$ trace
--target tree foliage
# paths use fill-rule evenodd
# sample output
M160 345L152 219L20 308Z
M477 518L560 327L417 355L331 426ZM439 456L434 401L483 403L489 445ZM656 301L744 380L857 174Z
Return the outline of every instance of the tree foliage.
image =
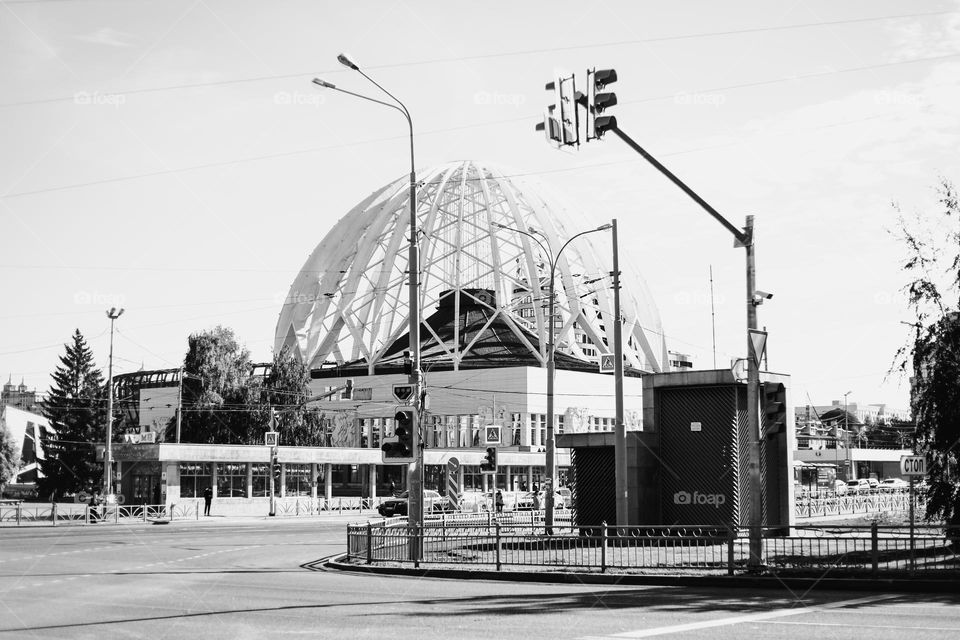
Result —
M253 398L249 384L251 367L249 351L240 345L232 329L218 326L210 330L190 335L184 363L185 375L181 440L187 442L204 443L247 444L250 419L250 405Z
M43 477L38 478L38 492L43 497L58 497L88 489L102 482L102 465L96 461L95 444L104 442L106 429L106 390L102 373L95 365L93 354L80 331L76 330L72 337L72 343L65 344L65 353L60 358L60 364L51 376L53 380L43 411L55 433L44 441L44 458L39 462Z
M910 342L898 352L897 367L911 378L911 407L916 426L917 450L927 456L929 489L926 515L931 518L941 518L951 524L960 524L960 478L957 467L957 449L960 442L960 301L960 208L954 184L942 177L936 192L936 211L908 216L900 211L899 228L907 253L903 266L910 279L904 289L916 320Z
M311 393L309 386L310 378L310 369L285 347L274 355L270 372L263 380L260 396L260 408L268 423L270 407L277 409L277 428L281 434L281 443L291 446L322 446L324 442L323 432L319 416L306 408L305 404ZM262 442L262 432L259 436Z
M15 479L20 463L20 452L18 444L14 440L13 436L5 424L0 423L0 496L2 496L3 490L6 485Z

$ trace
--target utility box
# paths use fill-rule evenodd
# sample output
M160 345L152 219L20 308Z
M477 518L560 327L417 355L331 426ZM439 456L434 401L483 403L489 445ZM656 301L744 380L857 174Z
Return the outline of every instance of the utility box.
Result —
M750 523L749 453L751 438L747 422L746 384L735 380L730 370L676 372L644 376L644 431L627 431L628 516L630 525L706 525L740 528ZM793 522L792 454L794 443L792 406L789 400L789 376L762 372L760 378L760 449L761 499L764 525L789 527ZM614 433L598 432L558 435L558 446L570 448L578 526L616 523L614 472Z

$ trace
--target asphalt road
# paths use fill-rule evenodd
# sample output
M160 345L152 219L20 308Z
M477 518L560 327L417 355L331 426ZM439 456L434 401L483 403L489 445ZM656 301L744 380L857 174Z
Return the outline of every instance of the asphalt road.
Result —
M960 637L960 596L949 594L916 594L836 592L793 593L787 590L525 584L480 580L460 581L373 576L322 570L316 561L344 549L344 520L327 519L235 522L213 520L162 525L0 529L0 638L226 638L232 640L286 637L309 638L636 638L665 636L673 638L888 638L921 637L925 639Z

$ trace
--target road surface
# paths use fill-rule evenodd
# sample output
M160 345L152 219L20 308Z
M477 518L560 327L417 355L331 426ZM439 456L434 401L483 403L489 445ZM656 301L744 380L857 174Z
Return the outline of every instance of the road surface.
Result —
M957 638L960 634L960 597L954 594L918 594L835 592L796 593L786 590L531 584L480 580L462 581L372 576L323 570L316 561L344 549L346 519L326 519L237 522L212 520L137 526L100 525L0 530L0 638L223 638L228 640L278 638L542 638L819 638Z

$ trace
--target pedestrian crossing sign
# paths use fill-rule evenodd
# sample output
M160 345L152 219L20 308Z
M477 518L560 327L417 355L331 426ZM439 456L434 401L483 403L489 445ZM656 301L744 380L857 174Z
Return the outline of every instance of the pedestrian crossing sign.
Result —
M599 367L600 373L611 372L615 372L615 361L614 354L605 353L600 355Z
M501 442L501 427L497 425L490 425L485 427L485 445L499 445Z

